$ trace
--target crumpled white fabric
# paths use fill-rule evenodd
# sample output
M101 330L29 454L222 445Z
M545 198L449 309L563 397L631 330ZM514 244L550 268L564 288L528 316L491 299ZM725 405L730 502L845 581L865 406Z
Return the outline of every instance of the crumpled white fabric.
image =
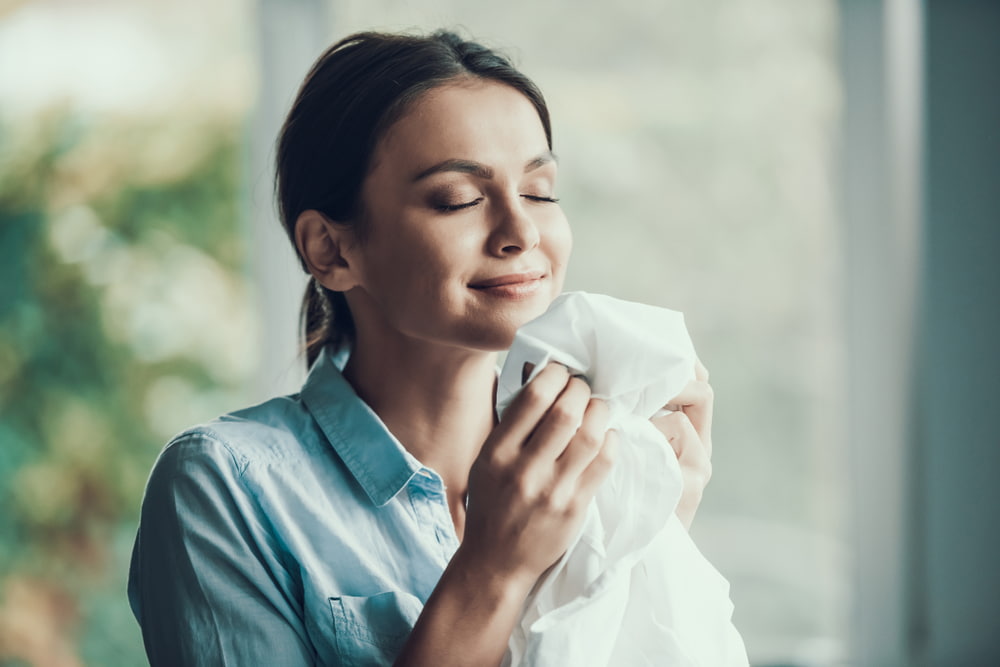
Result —
M713 667L746 666L748 662L742 639L732 624L728 583L699 552L674 513L683 486L679 466L670 445L649 420L692 379L696 355L680 312L575 291L558 297L545 314L520 329L501 369L496 404L500 415L521 388L524 363L533 363L537 374L549 361L559 362L587 378L594 396L607 400L611 414L610 427L618 429L620 440L616 464L590 505L580 536L560 561L535 585L513 632L503 664L512 667L600 666Z

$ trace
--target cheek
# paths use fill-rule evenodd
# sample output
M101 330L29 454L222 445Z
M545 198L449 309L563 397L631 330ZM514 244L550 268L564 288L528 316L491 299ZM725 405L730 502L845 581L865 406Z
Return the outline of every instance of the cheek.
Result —
M379 250L377 266L373 265L369 277L383 294L384 298L394 301L404 301L411 300L421 293L432 292L440 297L443 285L465 275L464 268L472 254L474 244L467 242L466 235L442 230L438 234L425 220L419 225L401 225Z
M547 226L543 239L546 253L552 263L553 271L557 277L561 286L571 252L573 240L570 226L564 214L560 211L558 216L554 216Z

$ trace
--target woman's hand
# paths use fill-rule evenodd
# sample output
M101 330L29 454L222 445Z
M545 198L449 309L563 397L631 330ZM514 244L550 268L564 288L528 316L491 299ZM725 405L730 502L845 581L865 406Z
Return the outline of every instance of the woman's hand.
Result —
M689 529L702 498L703 492L712 474L711 458L712 450L711 430L714 394L708 382L709 376L707 369L697 360L695 368L695 379L664 407L675 412L651 420L654 425L668 439L678 458L683 478L683 490L676 512L683 525Z
M550 364L522 389L486 441L470 473L466 531L460 550L463 560L475 563L483 571L527 586L525 594L543 572L560 558L578 531L588 505L612 465L617 436L607 428L609 414L605 402L591 398L590 386L559 364Z
M463 540L426 604L396 664L402 666L496 665L500 662L527 595L539 576L560 558L579 529L589 503L611 467L617 434L607 430L608 410L602 401L591 399L589 386L581 379L571 377L565 367L551 363L523 388L487 439L470 472L466 525Z

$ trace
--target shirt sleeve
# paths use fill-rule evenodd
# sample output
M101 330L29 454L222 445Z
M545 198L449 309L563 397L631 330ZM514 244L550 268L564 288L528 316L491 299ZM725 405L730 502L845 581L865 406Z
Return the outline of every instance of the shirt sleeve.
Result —
M281 590L273 568L281 558L273 551L255 500L242 483L240 464L223 443L206 434L190 434L170 444L161 454L147 484L129 578L129 599L141 629L150 666L254 665L267 664L295 666L315 664L315 654L305 629L300 606Z

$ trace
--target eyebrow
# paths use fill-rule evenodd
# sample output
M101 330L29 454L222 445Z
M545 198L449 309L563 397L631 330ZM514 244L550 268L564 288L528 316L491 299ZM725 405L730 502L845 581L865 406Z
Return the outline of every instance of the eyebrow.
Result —
M494 175L494 169L474 161L459 159L449 159L434 165L422 171L415 176L412 181L416 182L435 174L445 172L456 172L469 174L487 180L492 179ZM523 173L528 173L549 163L557 161L556 155L549 150L533 158L526 163Z

